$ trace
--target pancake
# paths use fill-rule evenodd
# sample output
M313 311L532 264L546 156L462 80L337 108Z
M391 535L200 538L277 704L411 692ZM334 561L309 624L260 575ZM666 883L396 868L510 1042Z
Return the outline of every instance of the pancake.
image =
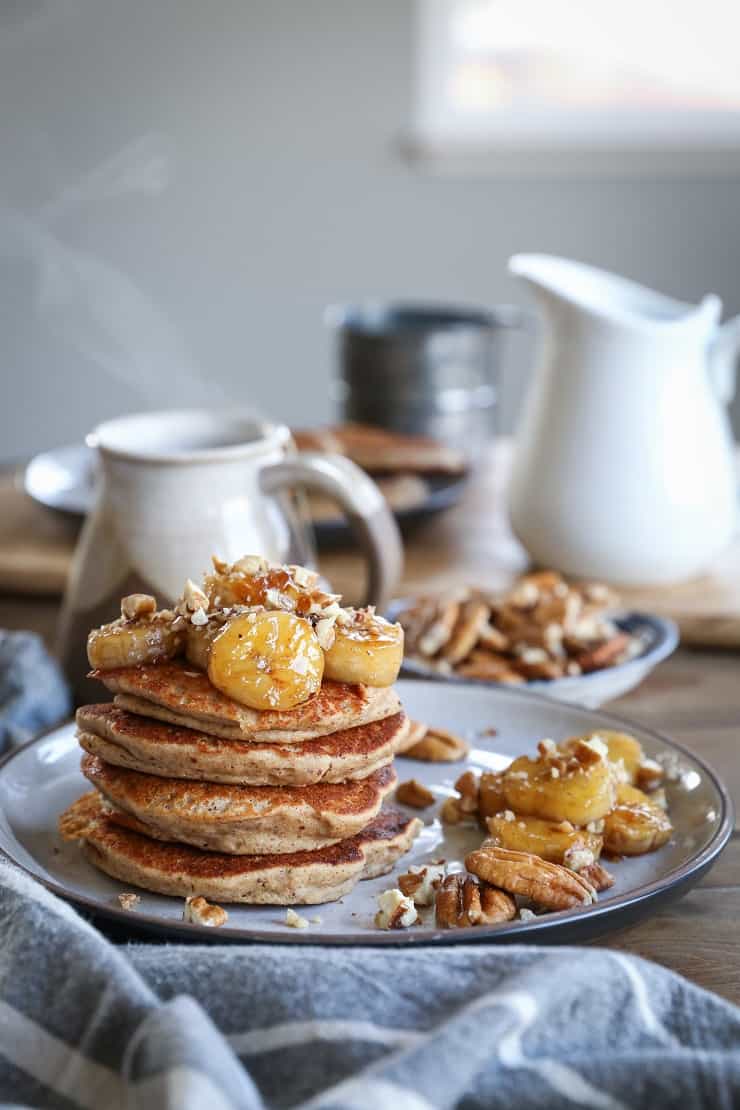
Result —
M249 785L295 786L361 780L388 764L408 733L408 718L401 712L374 722L294 745L219 739L200 731L166 724L130 713L111 703L81 707L77 712L78 740L84 749L109 763L136 771L172 778Z
M67 839L82 839L87 857L94 866L122 882L170 896L201 895L213 901L279 905L314 904L337 900L350 892L358 880L373 878L389 871L411 845L423 823L392 809L382 811L366 829L352 838L318 850L276 855L238 856L202 851L190 846L157 841L121 826L104 813L102 797L95 791L80 798L59 818L60 833Z
M237 854L285 853L317 849L357 835L377 816L383 800L394 788L398 778L390 765L359 782L296 787L238 786L170 779L128 770L108 764L95 755L84 754L80 769L112 808L112 818L131 827L157 839L187 843L206 850Z
M249 739L256 742L300 743L350 727L372 722L397 713L401 707L399 697L392 687L376 688L325 681L317 694L290 710L259 711L240 704L217 690L204 673L195 671L179 660L163 663L92 672L115 696L115 702L123 708L184 727L205 728L210 734L229 739Z

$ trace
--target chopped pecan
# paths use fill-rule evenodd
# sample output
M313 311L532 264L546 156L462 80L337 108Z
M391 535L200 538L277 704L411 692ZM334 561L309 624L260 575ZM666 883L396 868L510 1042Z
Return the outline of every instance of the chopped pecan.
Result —
M418 651L424 656L433 657L448 643L452 635L460 613L460 602L454 598L440 602L435 617L419 637L416 646Z
M442 928L469 927L484 924L494 924L514 919L516 912L516 906L513 900L505 893L486 884L480 884L470 875L454 874L446 877L442 882L437 892L435 903L436 924Z
M596 891L589 881L578 874L561 865L548 862L530 853L509 850L500 847L489 841L484 841L483 845L466 857L465 864L468 870L483 880L508 892L525 896L537 904L552 910L562 910L591 904L596 898Z
M635 785L640 789L647 793L653 793L662 785L665 778L665 770L656 760L646 759L637 768L635 775Z
M454 785L460 796L459 803L459 807L462 813L467 814L477 814L479 807L479 780L473 771L469 770L460 775Z
M476 649L469 655L467 659L455 668L455 673L463 677L478 680L498 682L508 684L518 684L524 681L523 677L514 670L514 662L511 658L497 653Z
M228 914L221 906L209 903L203 896L186 896L183 912L183 919L193 924L211 927L220 927L228 921Z
M615 879L613 875L607 871L599 861L595 861L580 871L581 876L589 882L598 893L608 889L613 886Z
M442 650L443 657L453 666L466 658L475 646L483 629L487 625L490 613L488 606L479 600L471 600L463 603L460 607L458 617L451 635Z
M575 660L585 674L615 664L630 642L630 637L625 633L618 633L597 646L576 656Z
M430 906L435 900L436 892L445 876L446 866L444 861L440 860L421 866L411 866L409 871L398 878L398 887L406 897L410 897L416 906Z
M430 727L422 739L404 752L406 757L432 762L457 762L465 758L469 751L469 746L463 739L448 731L437 727Z
M452 797L448 797L443 804L439 812L439 816L442 823L452 825L461 823L465 816L460 807L460 802L458 798Z
M513 660L512 667L523 677L528 681L541 680L550 680L562 677L565 672L565 665L562 661L549 658L545 649L531 649ZM541 654L535 656L535 652L541 652Z
M488 621L480 631L478 639L478 646L486 649L492 652L502 652L507 650L510 646L508 637L500 630Z
M388 889L377 896L378 910L374 919L376 927L386 929L404 929L414 924L419 919L413 901L409 898L399 889Z
M131 892L125 892L118 895L118 901L122 909L128 911L133 911L139 904L141 899L138 894Z
M127 596L121 599L121 615L124 620L131 621L150 616L156 612L156 599L150 595L140 593L136 593Z
M434 803L434 795L427 787L420 783L415 778L399 784L396 793L396 798L399 803L418 809L422 809L426 808Z

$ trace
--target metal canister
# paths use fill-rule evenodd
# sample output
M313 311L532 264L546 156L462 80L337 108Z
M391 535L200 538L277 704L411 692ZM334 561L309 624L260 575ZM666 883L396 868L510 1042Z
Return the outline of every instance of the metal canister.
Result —
M502 331L522 325L522 312L514 306L500 306L490 310L438 305L403 303L368 303L363 305L334 307L327 311L327 322L336 329L338 338L338 377L335 383L335 395L343 420L377 425L404 433L429 435L464 452L473 463L493 436Z

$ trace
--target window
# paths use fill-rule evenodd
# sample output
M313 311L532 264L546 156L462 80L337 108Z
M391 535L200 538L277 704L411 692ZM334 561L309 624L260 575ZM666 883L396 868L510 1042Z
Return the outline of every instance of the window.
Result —
M616 151L707 154L735 152L740 166L740 4L735 0L418 0L419 32L416 137L427 149L517 153L548 150L566 153L612 154Z

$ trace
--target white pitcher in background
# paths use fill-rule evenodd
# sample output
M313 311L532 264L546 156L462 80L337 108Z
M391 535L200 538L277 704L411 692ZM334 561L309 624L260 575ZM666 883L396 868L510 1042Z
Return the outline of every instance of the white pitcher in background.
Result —
M596 577L623 584L655 584L681 580L701 572L730 539L736 524L737 488L732 438L726 408L733 395L735 358L740 347L740 316L720 328L721 301L711 294L695 306L668 298L630 281L586 265L547 255L523 254L512 257L508 268L532 289L544 318L544 337L516 440L510 489L510 515L514 531L536 562L581 577Z

